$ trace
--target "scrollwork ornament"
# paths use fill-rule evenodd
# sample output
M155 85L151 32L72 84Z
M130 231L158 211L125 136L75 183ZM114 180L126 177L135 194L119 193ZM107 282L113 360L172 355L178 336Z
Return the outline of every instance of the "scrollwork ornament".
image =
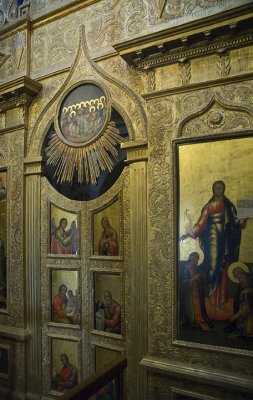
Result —
M209 90L202 90L197 93L193 93L181 95L178 96L177 106L178 112L178 114L186 116L186 115L191 114L192 114L198 110L202 107L208 102L212 95Z
M163 15L163 19L169 20L181 18L186 17L189 15L202 16L206 15L209 10L210 14L210 9L215 8L217 11L217 8L222 9L226 6L226 0L194 0L190 1L180 0L175 0L169 1L167 0L164 10Z
M232 84L233 85L226 85L222 86L219 90L219 96L225 100L223 101L229 101L236 104L246 106L246 105L251 106L253 103L253 83L249 81L248 82Z

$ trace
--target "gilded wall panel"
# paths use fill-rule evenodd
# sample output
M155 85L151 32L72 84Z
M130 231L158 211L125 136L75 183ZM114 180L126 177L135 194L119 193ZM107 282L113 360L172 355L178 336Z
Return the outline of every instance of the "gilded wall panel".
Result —
M19 76L26 74L26 68L27 46L26 48L27 35L26 31L20 31L4 38L0 43L0 52L10 56L0 66L0 81L3 80L12 79Z
M60 7L70 3L74 1L72 0L33 0L30 5L30 14L35 14L49 9L52 8Z
M146 8L143 0L133 1L123 0L119 1L111 0L109 1L102 1L66 16L60 19L38 28L34 32L32 38L32 55L33 53L31 68L33 75L38 75L38 71L46 71L53 66L69 66L73 60L78 40L79 30L80 25L85 25L87 34L87 41L92 53L99 52L102 47L111 47L112 43L130 35L139 32L145 28L145 24Z
M42 203L41 210L43 223L41 227L41 260L42 264L41 279L42 327L43 375L42 387L45 397L51 391L52 353L51 345L53 340L62 340L64 344L70 341L78 343L78 356L80 368L80 375L82 379L88 377L94 370L94 353L91 343L104 347L125 349L125 326L127 326L127 336L131 331L131 292L129 264L130 257L129 250L130 233L129 228L129 180L128 167L123 174L107 193L88 203L69 200L55 191L44 177L42 181ZM123 287L122 298L122 307L124 307L123 319L124 329L123 338L119 335L106 336L94 330L94 298L93 275L94 271L101 273L120 273ZM99 259L92 257L92 213L111 203L119 193L122 204L122 216L120 220L121 232L119 236L123 242L124 254L122 259ZM78 224L79 222L78 232L80 243L80 254L78 258L64 258L60 256L53 257L48 253L50 236L50 203L56 204L63 210L79 213ZM66 277L78 271L79 288L81 295L79 300L81 309L80 321L78 325L58 323L51 321L52 284L52 270L53 276L57 274ZM64 282L71 287L71 282Z
M146 90L147 84L147 76L141 71L137 70L130 66L121 58L117 57L113 57L108 60L104 60L103 62L99 63L105 71L115 78L123 82L130 87L133 88L136 93L140 95Z
M78 42L78 33L81 22L85 24L87 17L82 10L80 12L72 14L43 26L35 30L32 36L31 48L33 56L31 62L31 73L36 77L36 71L41 70L43 74L48 72L52 66L57 65L57 70L61 65L63 66L70 65L74 57L76 49L75 47Z
M91 15L95 18L93 27L97 29L96 38L97 44L101 45L101 41L104 30L113 42L115 31L118 38L118 33L122 30L120 37L125 37L129 35L133 35L140 31L140 28L143 24L142 20L145 19L145 28L152 28L157 24L169 23L173 25L198 19L242 5L249 3L251 0L210 0L206 1L192 0L174 0L169 2L168 0L141 0L128 2L124 1L121 2L114 0L108 1L98 1L91 7L95 10L103 11L103 19L95 15ZM74 3L73 0L35 0L30 4L29 13L31 16L45 13L50 10L54 10L68 4ZM120 18L112 18L117 21L112 24L108 14L119 15Z
M8 134L9 164L8 170L9 182L9 197L11 200L9 208L9 240L8 259L9 263L8 268L8 275L7 282L9 286L9 314L10 312L9 321L10 325L13 326L23 328L25 323L24 319L19 317L24 315L24 302L20 299L24 299L23 270L23 227L22 223L23 213L23 166L24 136L22 130Z
M217 55L213 55L208 57L203 57L192 60L191 61L191 83L202 82L208 81L211 80L216 79L221 76L218 73L217 68L218 58L217 60Z
M37 118L33 129L31 132L31 139L29 149L30 154L40 154L44 136L49 127L56 115L58 104L61 99L63 92L67 90L72 86L82 81L92 80L100 82L107 87L112 99L112 106L120 113L126 124L130 140L137 139L146 138L146 118L141 98L128 86L108 73L90 59L85 39L83 27L80 31L80 36L79 45L74 64L63 83L60 89L53 94L51 100L45 104L43 111Z
M244 73L248 73L252 71L253 65L253 46L248 46L250 47L247 47L235 50L231 50L230 52L230 56L231 62L230 60L231 68L231 75L234 75Z
M158 68L154 70L156 78L156 85L154 89L149 90L149 91L156 90L169 89L167 88L175 87L179 85L179 68L178 64L174 64L164 67Z
M203 134L210 134L210 131L217 134L218 133L252 129L253 125L253 119L252 110L246 106L240 106L238 102L234 103L227 103L228 97L223 96L222 90L217 89L216 92L220 97L213 97L209 103L201 111L199 110L196 114L192 113L190 117L185 119L183 123L179 128L179 136L194 136L197 132L201 132Z
M250 2L246 0L237 1L239 0L180 0L176 0L170 1L168 0L164 2L160 1L160 13L162 17L162 21L171 21L175 20L181 23L196 19L202 18L208 15L217 14L215 13L220 12L242 5ZM159 2L156 0L157 4Z
M41 81L42 85L42 89L39 94L33 101L30 105L29 110L28 130L27 135L27 146L29 147L30 142L31 138L31 133L33 130L35 124L42 109L44 109L57 92L61 87L63 83L66 78L66 74L62 74L55 77L51 77ZM51 118L55 117L52 113Z
M171 149L171 141L179 136L200 137L207 133L214 134L236 130L237 131L252 130L252 81L200 90L151 100L148 103L150 151L148 191L149 189L149 219L150 223L149 240L149 355L186 362L197 367L210 367L252 376L251 361L240 353L233 355L226 351L226 356L217 351L199 350L196 345L195 349L172 344L175 327L175 311L177 307L175 293L175 275L174 263L175 249L173 231L175 233L173 187L174 183L173 176L174 171L173 156ZM181 130L184 121L188 121L196 113L196 117L189 130ZM216 104L213 109L209 107L215 97L220 99L220 105ZM167 305L172 303L172 309Z

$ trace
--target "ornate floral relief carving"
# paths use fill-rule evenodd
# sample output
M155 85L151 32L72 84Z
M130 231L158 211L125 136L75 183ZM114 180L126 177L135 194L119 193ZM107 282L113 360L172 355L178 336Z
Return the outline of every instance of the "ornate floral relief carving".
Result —
M105 6L104 1L97 5L97 10L94 9L95 13L91 13L93 23L91 27L89 27L88 40L89 46L101 46L112 43L130 35L136 34L142 31L146 26L147 12L147 8L144 0L131 1L127 0L118 1L112 0L109 3L108 0Z
M22 281L23 283L23 228L20 222L22 220L23 210L23 171L21 167L23 162L23 155L24 141L22 132L16 132L8 139L9 157L9 164L8 173L10 185L10 189L9 196L11 200L9 209L10 215L9 245L8 256L9 262L8 269L9 291L9 302L10 322L11 326L19 327L23 327L24 321L20 316L24 314L24 303L19 299L22 299L24 295Z
M37 29L32 37L32 52L33 56L31 62L31 71L33 72L40 69L51 66L55 64L59 64L67 61L72 62L75 53L78 41L79 29L81 22L85 24L87 16L83 15L82 11L65 17L61 19Z
M47 10L49 8L54 6L54 7L58 6L59 7L64 5L65 4L69 3L69 0L33 0L30 4L30 13L33 14L39 12L43 10Z
M108 89L112 98L112 104L117 110L121 112L127 126L130 139L142 139L146 137L146 119L144 110L141 101L135 93L130 88L120 81L110 75L90 59L83 30L81 30L79 42L79 47L75 61L61 88L52 98L41 112L36 122L31 135L33 135L33 142L30 141L30 151L34 154L40 154L43 138L46 129L48 129L48 121L52 120L52 116L54 116L63 92L65 91L73 85L83 80L94 80L103 83Z
M168 20L176 19L185 17L189 20L190 15L190 19L194 19L202 17L206 15L210 15L210 13L216 13L225 9L229 7L235 7L239 3L233 0L194 0L175 0L169 1L167 0L165 5L163 8L162 19L167 21Z
M171 240L169 234L172 222L171 197L170 188L172 183L169 172L171 167L169 139L173 134L173 129L177 120L175 104L169 98L152 101L149 105L148 112L150 117L149 134L150 141L149 177L148 191L149 195L149 199L150 241L149 246L150 262L149 311L151 319L149 325L150 334L149 351L153 354L163 354L169 346L171 335L169 327L169 322L171 319L171 313L168 308L165 310L164 305L170 303L170 282L171 260L168 260L168 249L171 245ZM163 289L159 288L163 281ZM159 265L159 269L155 267Z
M29 110L28 133L27 140L27 144L29 147L30 140L30 136L33 128L41 111L52 98L62 85L66 77L66 73L57 77L49 78L43 81L42 89L39 94L34 100L31 104ZM51 119L54 118L52 114Z
M6 113L2 113L4 112L0 113L0 129L4 129L6 126Z
M230 55L228 52L224 52L224 51L218 54L217 70L219 77L224 77L229 76L229 74L231 70L231 62Z
M155 14L157 18L161 18L162 15L166 4L166 0L153 0L153 2L151 2L154 10Z
M6 135L1 136L0 134L0 167L3 167L7 166L8 162L8 157L7 140Z
M103 69L109 73L112 76L120 80L126 84L130 87L134 87L135 91L139 94L144 93L145 81L145 74L142 72L130 66L121 58L115 58L108 61L104 61L101 65Z
M4 41L0 44L0 51L6 54L11 55L1 67L0 69L1 73L1 80L4 80L6 77L15 72L15 60L14 56L15 40L15 36L11 36L13 37L9 37Z
M104 46L108 46L124 37L141 32L146 26L147 7L144 0L131 1L127 0L116 1L111 0L109 1L101 1L72 14L62 18L35 30L32 39L32 53L33 55L31 68L33 72L45 68L61 63L68 64L72 63L77 46L79 29L81 25L86 25L88 47L93 51Z
M147 92L151 92L156 90L156 76L155 69L152 69L147 72Z
M24 40L26 39L25 36L27 36L23 33L19 32L17 32L15 42L15 54L16 66L17 70L22 69L24 69L25 66L25 62L23 56L25 49L25 44Z
M17 73L21 74L25 69L25 65L26 61L25 58L26 50L23 43L26 43L26 32L19 32L15 35L11 36L4 40L0 44L0 52L10 56L6 60L2 65L0 63L0 80L4 80L11 77L12 79Z
M239 106L247 107L252 106L253 102L253 83L249 81L249 82L240 83L231 85L224 85L217 89L218 94L219 92L219 97L225 102L230 102Z
M179 82L181 86L186 85L190 83L191 75L191 65L189 61L187 60L183 60L183 61L179 63Z
M211 95L209 91L207 90L203 90L196 92L192 92L178 96L177 101L177 105L178 115L183 115L186 117L189 115L194 113L201 108L211 99Z
M150 116L151 121L150 122L151 130L150 141L154 147L153 154L159 154L164 152L167 146L167 141L168 132L171 132L178 119L177 115L177 111L178 103L168 98L167 99L163 98L155 102L150 103L148 109L148 113ZM163 127L162 129L158 129L159 126ZM157 132L154 136L153 132Z
M199 368L207 367L239 373L251 376L249 364L241 354L234 355L226 353L226 358L223 353L205 350L205 357L198 347L192 348L173 343L173 333L176 328L174 314L166 305L173 304L172 310L176 310L174 280L174 244L173 239L174 226L173 177L174 169L171 148L171 141L178 136L188 135L192 137L202 136L206 133L213 134L236 130L245 130L252 129L252 82L246 82L171 96L148 101L149 129L149 143L150 149L148 182L149 204L149 219L150 223L149 238L149 354L168 359L184 362Z
M228 105L225 103L221 103L218 99L216 100L213 98L210 103L197 113L192 115L189 120L184 123L182 123L179 129L179 136L193 136L199 133L206 134L210 134L210 127L213 133L219 133L233 131L245 130L249 129L253 127L253 115L251 111L246 108L236 107L232 105Z

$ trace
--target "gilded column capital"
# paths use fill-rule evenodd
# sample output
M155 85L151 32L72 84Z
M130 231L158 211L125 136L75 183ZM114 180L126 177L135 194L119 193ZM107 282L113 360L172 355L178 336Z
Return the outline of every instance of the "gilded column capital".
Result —
M40 83L26 76L23 76L13 80L0 85L0 111L4 111L9 109L18 107L24 105L29 105L33 97L38 94L42 86Z
M41 84L33 80L26 76L21 77L13 80L0 85L0 129L4 132L15 129L25 125L27 118L29 105L33 97L38 94L41 88Z
M140 140L136 141L131 141L125 142L121 144L121 148L125 149L127 152L127 158L126 163L128 164L136 162L145 161L149 160L148 159L148 144L147 140Z
M25 176L34 175L41 175L42 171L42 157L36 157L34 158L26 158L24 161L24 174Z

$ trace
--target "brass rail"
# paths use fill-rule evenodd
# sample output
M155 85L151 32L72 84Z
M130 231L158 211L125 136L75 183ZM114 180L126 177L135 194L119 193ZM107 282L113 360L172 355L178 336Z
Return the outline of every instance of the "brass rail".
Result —
M82 382L66 392L64 395L60 397L60 400L88 400L91 396L96 394L96 392L107 384L114 378L116 382L117 394L117 399L121 399L121 388L122 390L121 382L122 374L123 370L127 367L127 360L124 356L116 360L109 363L102 369L98 371ZM58 395L56 399L59 399Z

